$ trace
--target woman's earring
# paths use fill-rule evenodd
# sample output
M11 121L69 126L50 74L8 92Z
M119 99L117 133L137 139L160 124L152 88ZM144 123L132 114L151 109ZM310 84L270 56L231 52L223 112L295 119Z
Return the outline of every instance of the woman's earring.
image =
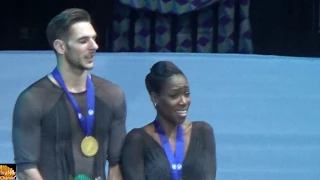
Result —
M154 103L155 108L157 105L157 103Z

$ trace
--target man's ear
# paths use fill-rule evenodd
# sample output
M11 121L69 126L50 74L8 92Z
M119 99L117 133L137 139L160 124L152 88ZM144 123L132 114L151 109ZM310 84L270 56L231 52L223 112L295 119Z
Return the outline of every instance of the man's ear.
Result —
M64 42L61 40L57 39L53 42L53 46L57 53L60 54L64 54L65 52L66 47Z

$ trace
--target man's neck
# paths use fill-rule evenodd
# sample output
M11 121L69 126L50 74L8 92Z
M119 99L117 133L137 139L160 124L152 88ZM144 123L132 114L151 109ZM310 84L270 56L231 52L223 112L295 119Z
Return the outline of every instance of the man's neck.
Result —
M82 70L75 68L73 68L69 66L58 64L58 66L57 67L60 73L69 92L75 93L84 92L86 89L86 84L87 76L88 72L86 70ZM58 83L54 80L55 82L53 83Z
M69 68L65 69L61 68L58 67L59 70L63 78L67 88L70 92L79 93L77 92L82 92L86 90L86 86L87 74L88 73L86 70L82 70Z

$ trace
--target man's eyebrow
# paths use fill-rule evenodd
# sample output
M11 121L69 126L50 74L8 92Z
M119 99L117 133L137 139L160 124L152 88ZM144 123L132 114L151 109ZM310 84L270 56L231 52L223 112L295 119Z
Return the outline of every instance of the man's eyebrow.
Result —
M84 39L88 39L92 37L92 38L96 39L95 38L98 36L96 35L92 36L82 36L76 39L79 40Z

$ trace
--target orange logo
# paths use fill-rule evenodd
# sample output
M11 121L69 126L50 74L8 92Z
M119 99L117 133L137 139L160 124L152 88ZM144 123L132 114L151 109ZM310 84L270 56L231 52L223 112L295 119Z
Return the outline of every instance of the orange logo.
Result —
M14 180L16 176L16 172L11 168L6 165L0 165L0 180Z

